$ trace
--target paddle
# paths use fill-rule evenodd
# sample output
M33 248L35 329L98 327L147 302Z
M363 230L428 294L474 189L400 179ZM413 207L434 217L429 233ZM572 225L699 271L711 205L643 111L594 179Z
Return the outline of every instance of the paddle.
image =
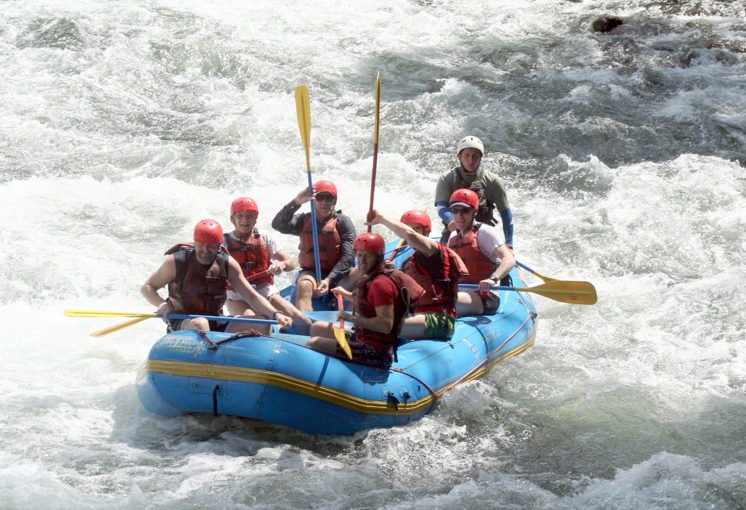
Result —
M559 280L545 276L516 260L516 265L517 265L522 268L527 270L541 279L545 282L549 283L547 282L559 281Z
M348 342L346 338L344 327L344 319L340 318L339 327L337 328L333 326L334 335L337 340L339 344L350 359L352 359L352 355L350 347ZM339 311L344 311L344 301L342 295L337 295L337 299Z
M518 291L535 293L556 301L573 304L579 304L592 305L597 302L597 296L595 288L589 282L579 281L553 281L548 283L529 288L523 287L491 286L492 290ZM459 284L459 290L473 290L478 289L479 284Z
M148 319L148 317L142 317L138 318L114 325L92 333L91 332L90 336L95 337L102 337L133 325Z
M380 110L380 70L377 75L376 86L375 120L374 148L371 187L369 211L369 215L373 211L374 201L374 195L378 152L379 132ZM368 225L368 233L372 232L372 225Z
M71 317L105 318L114 317L135 317L144 319L155 318L162 318L164 314L148 313L114 312L106 311L84 310L65 310L63 315ZM245 317L215 316L205 315L174 314L169 314L168 319L188 319L203 318L214 321L251 323L262 324L278 324L276 320L262 319L256 319Z
M133 325L148 319L150 317L143 317L128 321L112 326L103 329L92 333L90 336L97 337L102 337ZM269 269L261 272L247 278L247 281L250 282L257 279L269 274Z
M321 267L316 216L315 200L313 198L313 189L312 174L310 162L310 135L311 127L310 106L309 91L307 85L302 85L296 88L295 94L299 128L305 151L307 166L307 171L309 190L309 195L311 199L312 233L313 237L317 284L321 282Z

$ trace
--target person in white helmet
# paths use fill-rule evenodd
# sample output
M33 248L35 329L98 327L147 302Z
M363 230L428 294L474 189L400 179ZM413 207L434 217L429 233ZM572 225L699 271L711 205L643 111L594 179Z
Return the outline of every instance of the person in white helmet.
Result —
M479 200L479 210L476 221L495 227L498 223L495 211L499 212L506 245L513 251L513 222L504 183L498 176L482 168L481 164L484 153L484 146L480 139L474 136L466 136L457 144L457 155L460 165L442 174L437 183L435 197L435 205L438 209L438 214L444 223L443 238L441 242L446 243L451 234L456 228L448 206L452 193L459 189L470 189L477 193Z

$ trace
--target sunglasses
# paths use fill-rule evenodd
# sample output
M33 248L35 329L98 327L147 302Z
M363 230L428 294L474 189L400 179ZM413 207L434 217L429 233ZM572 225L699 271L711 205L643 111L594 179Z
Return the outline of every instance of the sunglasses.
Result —
M330 194L318 194L320 195L316 195L315 200L319 201L334 202L335 202L335 198L334 195Z
M455 207L450 209L450 212L454 215L466 215L468 212L472 210L471 208Z

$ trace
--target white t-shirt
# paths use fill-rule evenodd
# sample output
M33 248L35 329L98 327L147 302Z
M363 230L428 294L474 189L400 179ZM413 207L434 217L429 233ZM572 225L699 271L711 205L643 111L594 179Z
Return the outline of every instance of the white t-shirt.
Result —
M500 259L495 256L495 249L506 243L502 230L496 228L485 224L482 224L477 232L477 242L480 252L499 265ZM457 235L457 231L452 231L448 242Z

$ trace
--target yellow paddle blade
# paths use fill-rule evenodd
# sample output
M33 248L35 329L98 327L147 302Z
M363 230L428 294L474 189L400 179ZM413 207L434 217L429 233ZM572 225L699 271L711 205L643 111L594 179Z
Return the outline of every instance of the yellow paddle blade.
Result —
M346 337L344 330L334 327L333 330L336 338L339 344L351 360L352 356L351 350Z
M551 282L530 288L520 287L515 287L516 291L532 292L557 301L573 304L579 304L592 305L597 302L597 296L595 288L591 283L582 281L553 281Z
M65 310L63 315L71 317L92 317L96 318L109 317L138 317L149 318L158 316L154 313L137 313L115 312L106 311L84 310Z
M89 335L95 337L101 337L117 331L128 327L148 319L151 317L141 317L128 321L94 332Z
M295 92L298 120L301 137L306 151L307 159L309 154L310 142L311 123L310 108L309 90L306 85L302 85L297 87Z

